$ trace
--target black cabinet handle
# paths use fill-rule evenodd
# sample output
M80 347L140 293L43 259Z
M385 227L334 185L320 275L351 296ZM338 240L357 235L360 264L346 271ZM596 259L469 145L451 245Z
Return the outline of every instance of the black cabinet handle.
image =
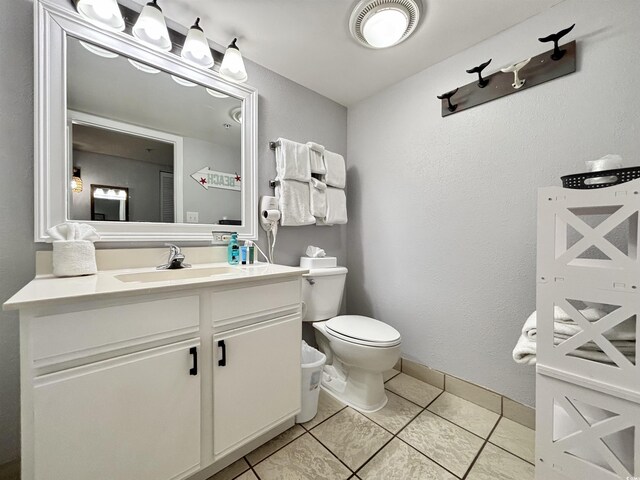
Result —
M194 376L198 374L198 356L197 347L191 347L189 351L189 352L193 357L193 365L189 372L191 374L190 375Z
M218 362L218 366L222 367L226 366L226 347L225 342L224 340L220 340L219 342L218 340L218 345L222 350L222 357Z

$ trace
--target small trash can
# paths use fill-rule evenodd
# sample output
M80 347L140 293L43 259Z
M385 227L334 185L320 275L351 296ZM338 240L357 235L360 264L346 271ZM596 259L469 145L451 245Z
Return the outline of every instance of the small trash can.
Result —
M296 423L303 423L309 421L315 417L317 413L318 403L322 373L326 360L326 356L322 353L314 348L309 346L305 341L302 341L301 362L302 373L301 378L301 411L296 417Z

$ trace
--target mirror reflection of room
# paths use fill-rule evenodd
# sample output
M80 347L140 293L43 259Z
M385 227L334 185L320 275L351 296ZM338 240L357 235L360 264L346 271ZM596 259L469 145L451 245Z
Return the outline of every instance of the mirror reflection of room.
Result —
M242 175L241 124L242 101L69 36L67 64L69 167L69 219L76 220L214 224L238 225L242 223L241 204ZM91 208L95 203L92 185L116 186L128 191L126 203L128 215L94 215ZM102 197L97 204L108 201Z

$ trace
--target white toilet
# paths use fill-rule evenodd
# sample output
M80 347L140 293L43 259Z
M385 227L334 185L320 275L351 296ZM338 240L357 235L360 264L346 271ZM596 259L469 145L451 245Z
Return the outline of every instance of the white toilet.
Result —
M343 295L347 269L343 267L338 267L336 257L313 258L302 257L300 266L309 269L310 273L303 276L303 322L313 322L316 340L320 349L327 357L327 364L323 372L322 387L332 395L353 408L366 412L373 412L384 407L387 402L384 386L383 373L393 368L400 356L401 337L398 331L384 323L368 317L353 315L336 316L339 311Z

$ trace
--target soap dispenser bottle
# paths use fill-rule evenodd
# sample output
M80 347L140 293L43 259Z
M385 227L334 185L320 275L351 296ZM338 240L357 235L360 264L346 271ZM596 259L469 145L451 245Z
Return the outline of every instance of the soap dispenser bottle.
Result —
M231 265L238 265L239 263L240 249L237 238L237 233L233 233L231 236L231 239L228 245L228 263Z

